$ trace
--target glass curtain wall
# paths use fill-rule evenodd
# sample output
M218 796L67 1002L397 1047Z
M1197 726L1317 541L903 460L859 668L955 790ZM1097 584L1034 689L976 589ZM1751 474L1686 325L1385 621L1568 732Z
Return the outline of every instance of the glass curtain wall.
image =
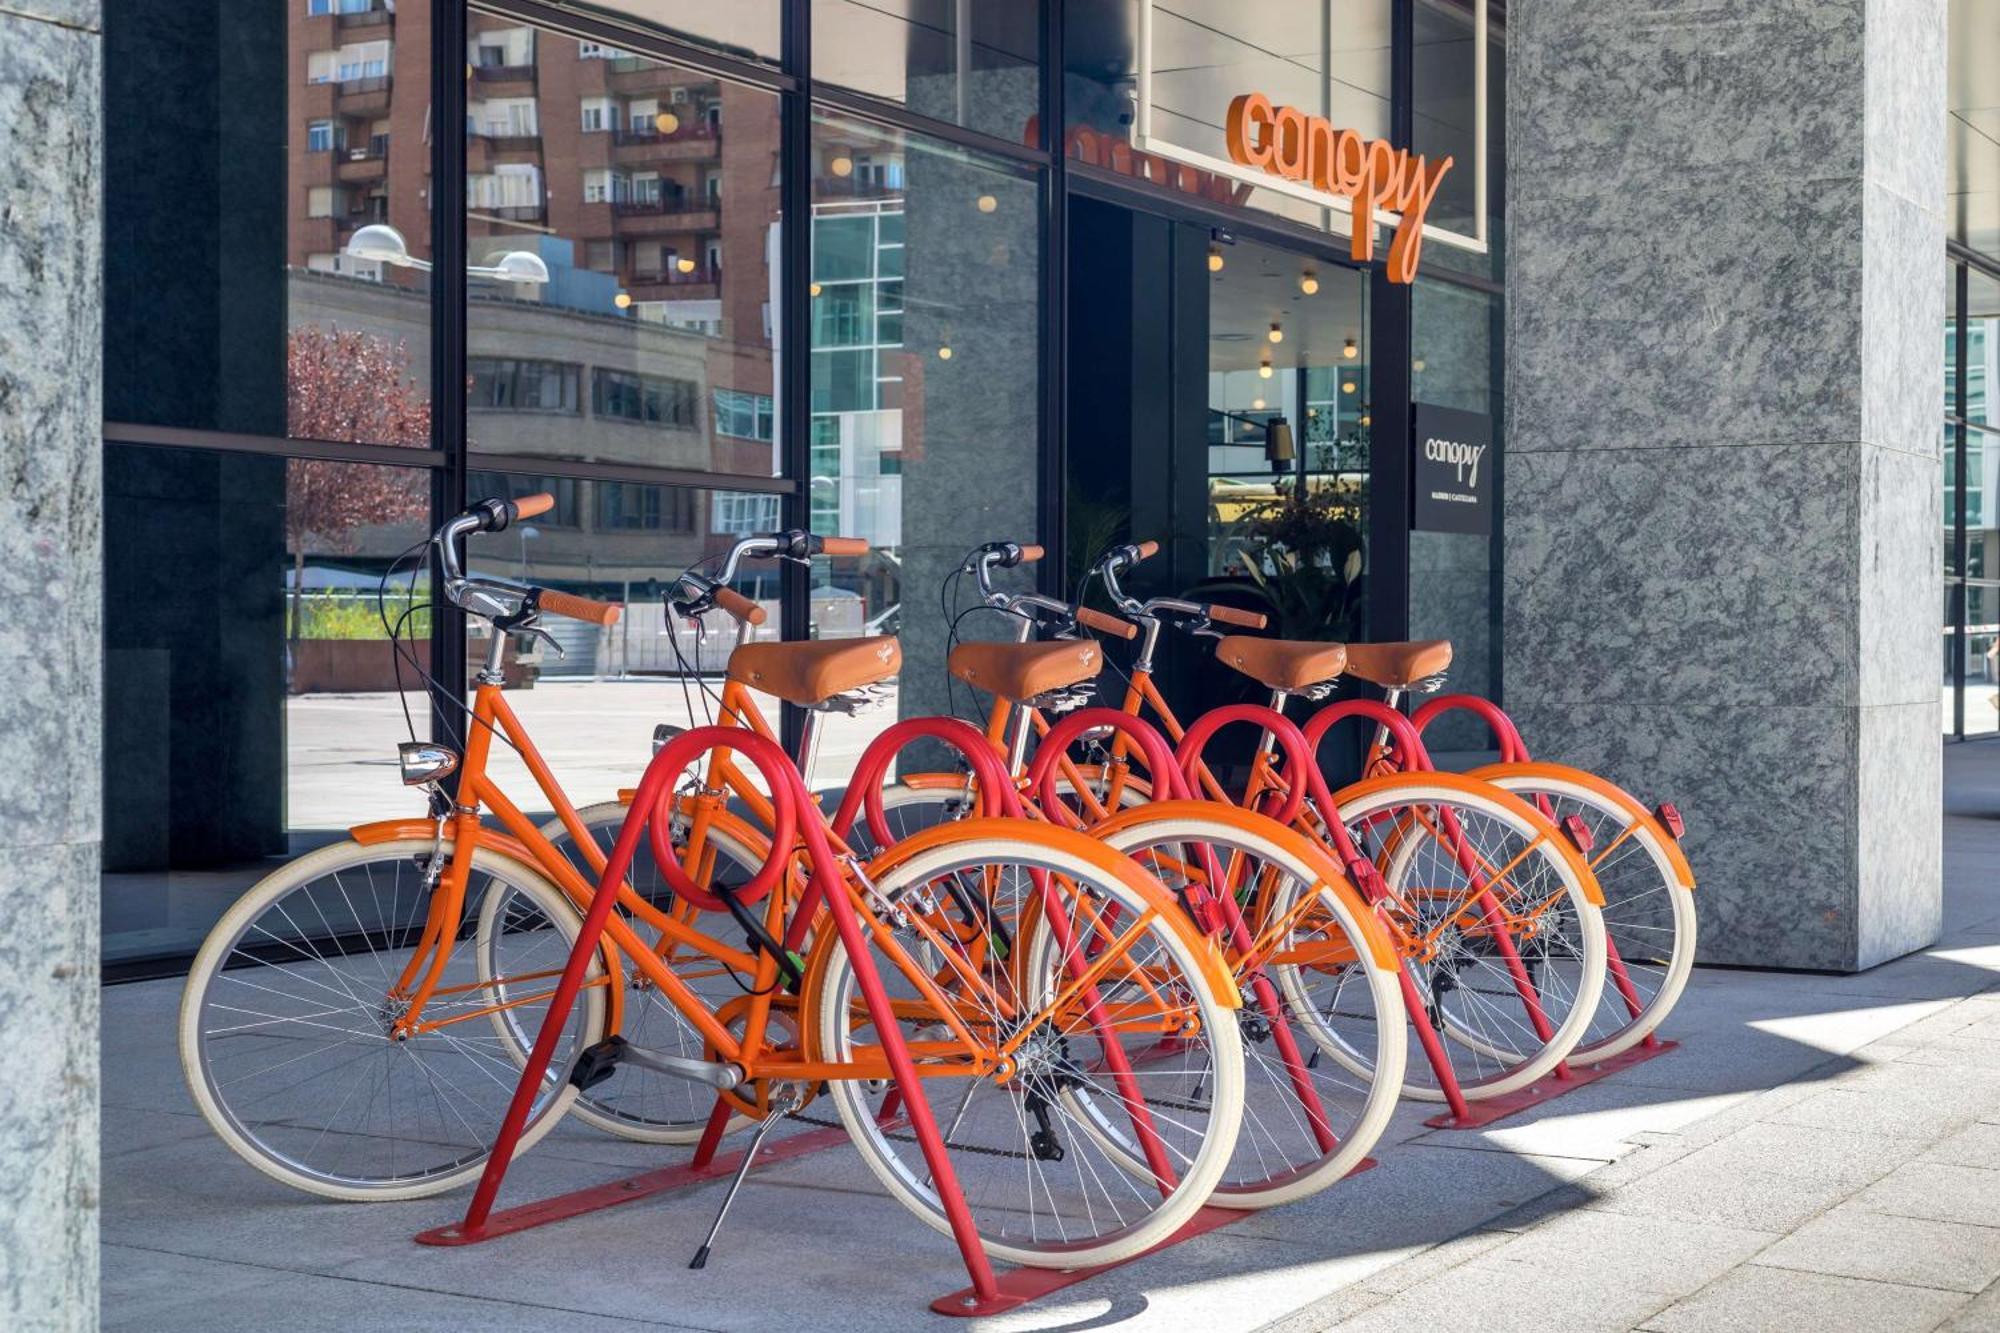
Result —
M2000 275L1957 261L1948 274L1952 305L1946 321L1944 455L1942 510L1945 592L1941 688L1943 733L1957 738L2000 734L2000 512L1994 507L2000 491L2000 418L1993 401L2000 388Z
M1250 501L1277 502L1271 436L1289 435L1296 497L1365 511L1378 302L1358 272L1325 262L1307 294L1301 257L1341 251L1329 211L1291 196L1151 163L1130 145L1140 0L741 0L569 0L556 7L424 0L106 2L106 764L146 777L106 819L105 956L138 969L185 959L226 901L277 863L382 813L417 809L396 781L391 747L414 730L452 736L467 663L486 643L431 600L419 539L474 497L552 492L553 510L473 549L478 567L626 604L622 625L507 645L507 685L577 800L593 800L638 770L654 724L701 716L727 647L669 622L658 595L666 579L739 535L797 523L870 540L869 556L745 571L737 587L771 611L766 635L901 634L907 662L898 709L842 720L823 737L826 774L890 719L947 707L937 586L969 545L996 539L1053 542L1063 510L1045 464L1170 420L1187 425L1200 465L1175 472L1171 577L1183 585L1268 574L1266 552L1239 542ZM1148 0L1155 21L1158 129L1194 150L1218 151L1228 98L1253 88L1375 138L1391 134L1395 19L1413 4L1418 149L1458 151L1471 123L1461 97L1465 8L1440 0L1345 0L1273 11L1201 0ZM1148 327L1067 376L1059 353L1087 344L1063 225L1093 173L1153 198L1158 243L1205 293L1212 243L1238 255L1217 307L1248 331L1241 347L1198 335L1172 405L1151 398L1131 349L1166 335ZM444 687L435 717L420 692L405 722L389 634L410 643L402 685L421 669ZM1268 384L1243 353L1277 320L1287 332ZM1251 256L1269 249L1268 292L1251 290ZM1160 481L1136 452L1126 481ZM1053 559L1036 574L1052 589L1068 583ZM1039 60L1058 45L1067 59L1053 78Z

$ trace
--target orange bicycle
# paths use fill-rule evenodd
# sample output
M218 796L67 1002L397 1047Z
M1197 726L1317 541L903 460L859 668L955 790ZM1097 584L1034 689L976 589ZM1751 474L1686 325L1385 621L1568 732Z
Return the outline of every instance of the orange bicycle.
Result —
M1056 1267L1113 1261L1162 1241L1205 1200L1232 1152L1242 1108L1242 1059L1229 977L1156 880L1096 839L1020 819L976 818L907 842L870 865L835 845L776 744L747 726L674 739L656 759L621 842L624 862L645 825L660 868L685 901L730 899L699 879L703 854L674 845L682 762L698 750L737 751L763 780L737 773L770 811L765 854L737 897L762 928L742 949L632 889L620 866L593 885L485 772L492 742L512 744L588 860L597 852L502 696L497 645L478 679L464 755L415 741L402 748L403 779L429 793L431 818L369 825L267 877L224 915L198 955L181 1007L181 1055L199 1108L228 1145L265 1174L305 1191L341 1199L419 1198L504 1169L491 1144L505 1116L509 1157L546 1134L571 1106L618 1025L635 974L703 1038L700 1057L628 1046L621 1060L693 1083L763 1126L827 1093L872 1169L923 1218L997 1258ZM547 507L547 497L478 504L434 536L444 595L501 631L530 632L546 613L610 622L618 608L509 581L465 576L460 543ZM1056 928L1058 947L1033 954L994 947L1007 921L974 913L940 932L936 885L981 886L983 903L1029 903ZM761 645L738 670L803 694L854 679L825 669L823 644ZM716 1005L681 975L703 965L743 982L735 1000ZM920 1132L925 1088L948 1088L952 1110L941 1135ZM1144 1144L1149 1178L1134 1178L1102 1135L1122 1115L1117 1146ZM1182 1046L1171 1072L1132 1060L1170 1036ZM813 874L805 890L790 888L801 837ZM605 939L578 954L582 907ZM903 1096L902 1117L878 1103L888 1086ZM887 982L890 995L867 994L870 975ZM576 1003L554 1003L567 976ZM1096 928L1114 908L1120 931Z
M1514 1092L1553 1070L1586 1033L1605 981L1605 942L1595 881L1567 836L1524 802L1477 778L1429 771L1389 774L1328 793L1311 764L1303 779L1313 798L1285 815L1371 897L1401 936L1407 985L1404 998L1413 1019L1403 1090L1410 1096L1453 1104ZM1290 693L1322 698L1345 665L1342 645L1221 636L1214 624L1262 625L1257 614L1176 598L1132 599L1117 585L1119 572L1158 550L1149 543L1112 549L1096 566L1125 621L1113 623L1140 642L1120 711L1136 718L1150 713L1176 743L1188 734L1151 678L1160 632L1169 623L1218 640L1219 657L1272 689L1272 708L1241 792L1232 795L1196 753L1188 770L1199 791L1213 801L1260 809L1295 786L1279 756L1276 721ZM1103 655L1086 662L1065 639L1029 644L1037 613L1059 620L1070 608L1054 599L995 591L991 574L1020 562L1022 547L994 542L969 554L962 571L976 578L981 603L1018 618L1020 644L966 644L954 649L950 666L955 677L994 693L986 733L1018 769L1030 736L1051 730L1041 708L1059 687L1073 694L1091 687ZM1087 757L1055 759L1053 794L1092 824L1149 799L1152 776L1134 772L1132 740L1117 734ZM969 797L963 772L907 775L883 797L904 829L953 818ZM1313 751L1341 715L1361 715L1407 731L1407 720L1378 704L1350 702L1317 716L1304 735ZM1292 1003L1328 1009L1338 1001L1309 995L1314 971L1291 971ZM1325 1054L1362 1077L1374 1069L1346 1043L1328 1041ZM1035 674L1019 683L994 668L1012 653ZM1404 748L1422 755L1413 733ZM1335 968L1323 980L1339 985Z

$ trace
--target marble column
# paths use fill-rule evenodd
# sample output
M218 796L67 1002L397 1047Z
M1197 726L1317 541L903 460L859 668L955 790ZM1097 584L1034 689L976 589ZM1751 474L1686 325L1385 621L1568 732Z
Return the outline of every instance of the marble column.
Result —
M1939 525L1943 283L1945 0L1798 0L1748 5L1620 0L1524 0L1509 12L1507 442L1504 667L1506 700L1537 752L1601 771L1651 800L1673 799L1686 814L1705 961L1803 969L1861 969L1933 942L1940 928Z
M0 680L0 913L0 1046L8 1064L0 1088L0 1326L10 1330L88 1329L97 1321L98 991L98 890L101 615L100 606L101 261L100 36L97 0L9 0L0 10Z

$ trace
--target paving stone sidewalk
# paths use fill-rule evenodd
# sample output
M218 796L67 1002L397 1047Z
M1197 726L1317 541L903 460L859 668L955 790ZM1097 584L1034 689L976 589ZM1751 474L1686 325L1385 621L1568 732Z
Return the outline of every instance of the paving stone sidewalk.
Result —
M420 1248L410 1235L456 1217L462 1197L354 1207L307 1199L268 1182L233 1158L198 1118L182 1084L172 1037L176 982L107 987L104 1028L104 1328L138 1333L512 1329L899 1330L1147 1330L1298 1333L1328 1329L1517 1330L2000 1330L2000 803L2000 742L1947 748L1946 922L1938 947L1853 977L1698 969L1668 1026L1682 1047L1479 1132L1428 1130L1429 1106L1402 1107L1377 1150L1381 1165L1304 1202L1254 1215L995 1319L952 1322L927 1313L929 1300L964 1283L947 1243L888 1198L853 1151L825 1151L759 1172L740 1197L713 1262L699 1273L685 1267L719 1199L720 1183L464 1250ZM513 1167L505 1202L524 1201L657 1168L679 1155L563 1124Z
M1677 1131L1636 1135L1637 1151L1409 1259L1390 1265L1267 1326L1267 1333L1316 1333L1320 1330L1644 1330L1648 1333L1735 1333L1740 1330L1865 1330L1869 1333L2000 1330L2000 989L2000 886L2000 745L1949 755L1946 938L1931 952L1837 984L1890 986L1931 976L1931 994L1948 994L1954 973L1968 993L1839 1057Z

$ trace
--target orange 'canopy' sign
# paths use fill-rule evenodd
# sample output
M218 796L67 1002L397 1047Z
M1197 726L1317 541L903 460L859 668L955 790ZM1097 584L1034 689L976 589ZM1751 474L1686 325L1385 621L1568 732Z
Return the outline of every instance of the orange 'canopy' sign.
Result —
M1376 227L1371 222L1378 207L1401 215L1385 262L1390 280L1408 284L1414 277L1421 246L1424 215L1453 159L1448 156L1432 164L1382 140L1364 141L1356 131L1334 128L1327 120L1290 106L1276 107L1262 93L1239 94L1231 103L1226 123L1227 149L1233 161L1354 200L1351 256L1359 262L1373 259Z

